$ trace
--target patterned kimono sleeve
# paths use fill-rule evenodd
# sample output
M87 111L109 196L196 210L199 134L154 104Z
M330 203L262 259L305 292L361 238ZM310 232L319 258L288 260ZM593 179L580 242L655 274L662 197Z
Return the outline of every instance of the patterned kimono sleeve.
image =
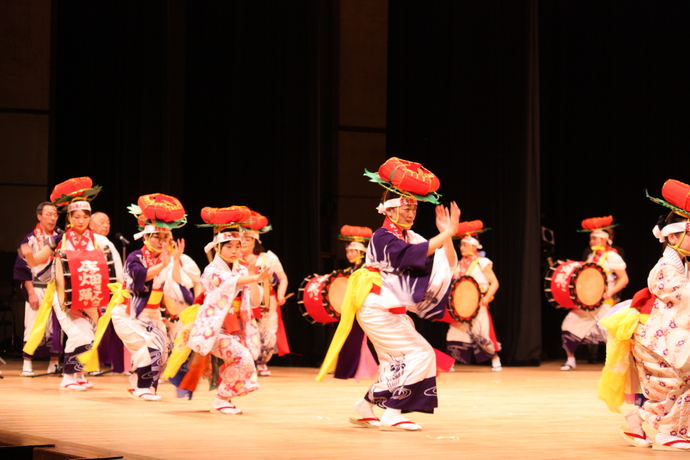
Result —
M208 266L201 278L201 282L206 292L205 300L198 313L191 331L187 346L194 351L203 355L210 353L220 333L223 322L238 292L242 288L237 286L238 274L234 274L228 271L219 270L212 266Z
M654 270L650 275L648 282L650 292L669 307L684 301L686 303L690 301L690 295L688 279L670 263L661 263L658 267L658 271Z
M146 276L148 270L141 259L141 251L133 251L127 258L125 266L125 272L128 279L128 289L129 289L137 293L141 293L147 290L147 286Z
M431 264L433 263L433 257L427 257L428 247L429 243L425 240L415 244L408 243L398 238L386 229L378 229L373 236L375 240L376 260L388 260L393 268L399 271L408 269L415 270L430 271Z
M24 259L18 255L15 261L13 273L13 279L20 281L28 281L32 280L32 273L30 268ZM33 234L29 234L22 240L21 244L29 244L29 237Z

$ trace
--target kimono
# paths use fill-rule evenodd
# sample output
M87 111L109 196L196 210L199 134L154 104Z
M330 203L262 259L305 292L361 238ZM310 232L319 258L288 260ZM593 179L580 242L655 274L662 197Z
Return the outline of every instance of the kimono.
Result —
M615 301L611 299L603 302L601 306L594 311L589 311L578 308L571 309L564 319L562 326L562 343L565 350L573 354L581 343L588 344L606 343L607 334L605 329L597 324L608 313ZM613 270L625 270L626 264L618 253L614 250L610 250L597 254L591 253L586 262L594 262L601 266L606 274L609 289L614 287L617 277Z
M250 289L248 285L237 286L237 280L240 276L248 275L247 268L235 262L232 269L217 253L214 259L205 269L201 277L201 283L206 293L204 301L189 332L189 337L186 345L193 351L202 355L211 354L222 359L224 364L220 372L221 381L218 386L217 392L219 397L227 399L244 395L259 389L258 379L254 362L259 356L261 348L259 330L252 318L252 305L250 299Z
M387 218L383 227L375 231L370 240L366 258L366 268L360 270L375 270L380 273L381 287L372 289L356 313L357 321L375 348L379 361L379 377L366 394L365 400L384 408L399 409L404 412L416 411L430 413L437 407L436 362L434 349L415 329L411 318L405 312L410 310L422 318L434 319L443 316L452 275L452 271L443 248L435 251L434 255L427 257L428 241L410 230L403 232Z
M193 284L188 277L182 276L183 285L176 283L172 278L172 269L170 265L162 270L154 279L146 281L147 270L160 262L160 253L154 255L147 247L129 253L125 265L124 279L130 297L126 302L115 307L112 312L112 324L117 334L131 354L132 366L135 371L136 388L156 388L172 345L168 337L168 332L161 313L161 302L164 296L174 296L178 303L190 306L193 302L193 295L191 291ZM176 263L172 259L170 264Z
M13 272L13 279L21 282L21 289L25 298L24 332L23 341L28 341L39 311L31 308L28 299L28 293L23 282L31 280L40 305L43 301L48 283L53 280L54 276L52 269L52 258L32 269L21 256L17 256ZM44 336L36 351L37 356L58 356L62 352L61 337L61 331L56 316L51 312L46 327ZM55 231L49 235L44 234L41 227L38 223L35 229L22 239L22 244L28 244L35 255L43 246L45 239L56 235ZM32 358L33 354L23 353L23 358L28 359ZM54 303L57 307L57 298L54 298Z
M689 438L688 429L690 422L690 331L690 283L687 263L681 260L676 251L667 247L662 257L650 272L648 279L648 289L656 298L648 318L638 324L633 339L632 351L638 371L639 380L646 400L640 411L641 417L662 434Z
M282 318L281 306L278 305L275 291L273 287L278 285L278 276L274 274L271 280L271 287L268 305L262 305L260 309L256 308L254 309L257 320L261 338L261 352L257 361L257 365L264 365L272 358L277 344L278 351L280 356L291 353L290 352ZM267 251L258 255L256 265L257 270L265 267L269 267L275 272L280 272L284 271L281 263L277 256L271 251ZM256 314L257 310L260 310L260 314Z
M492 319L487 306L478 306L477 316L468 323L455 322L450 323L447 335L447 350L457 361L469 365L474 354L476 362L480 363L488 360L500 350L500 345L497 341ZM456 270L455 277L470 276L476 280L482 295L489 289L489 283L483 271L486 267L492 266L492 261L484 257L477 257L464 270L460 268L462 264L462 259Z
M76 272L71 274L72 302L71 308L64 310L57 301L53 303L53 312L67 338L65 345L64 364L64 374L73 374L83 372L84 364L78 359L79 355L91 349L94 340L97 323L101 308L107 306L110 295L110 291L102 286L108 282L108 274L93 271L94 260L82 260L80 269ZM88 252L108 248L113 257L119 257L116 248L106 237L93 233L90 229L86 229L82 234L78 234L69 228L66 233L54 237L58 252L63 251L69 264L71 254L80 253L84 254ZM83 302L82 309L76 308L76 298ZM53 271L57 263L61 263L56 257L53 264ZM78 283L87 280L90 282L79 286ZM122 273L116 273L117 278ZM59 292L54 295L59 298ZM115 264L117 270L118 264Z

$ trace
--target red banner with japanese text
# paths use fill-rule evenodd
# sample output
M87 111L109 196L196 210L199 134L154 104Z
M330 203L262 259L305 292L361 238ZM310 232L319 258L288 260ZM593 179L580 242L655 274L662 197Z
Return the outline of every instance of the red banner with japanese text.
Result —
M89 251L66 251L71 276L72 298L72 302L71 309L79 310L94 307L107 306L109 299L109 290L107 286L109 280L109 276L106 258L102 250L97 249Z

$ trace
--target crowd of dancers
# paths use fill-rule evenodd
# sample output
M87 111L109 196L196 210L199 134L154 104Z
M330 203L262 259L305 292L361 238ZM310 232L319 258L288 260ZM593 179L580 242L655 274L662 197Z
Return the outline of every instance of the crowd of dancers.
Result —
M288 281L278 256L262 247L260 236L271 229L266 217L244 206L201 209L202 227L212 229L212 238L205 248L210 263L202 271L185 252L185 241L173 238L173 230L187 223L187 212L176 198L158 193L141 196L129 209L141 229L133 238L144 241L142 247L131 252L123 263L108 236L109 224L104 213L91 213L91 202L101 190L87 176L61 182L37 209L38 224L22 243L14 272L27 297L23 376L34 376L33 356L50 356L47 373L58 373L63 358L60 390L85 391L94 386L87 376L107 363L114 371L131 373L128 395L140 401L159 401L158 384L164 378L175 384L179 396L191 397L202 376L208 377L217 393L210 412L231 415L241 414L232 399L259 389L258 375L271 375L267 365L274 353L290 353L281 310L286 301ZM460 222L460 208L452 201L447 208L439 203L439 179L420 164L391 157L377 171L364 174L385 189L377 210L384 222L378 230L345 226L339 236L349 243L345 252L352 266L342 274L348 279L338 306L323 317L337 318L337 329L318 375L319 381L331 372L344 379L376 370L379 375L363 397L354 403L353 425L387 431L418 431L422 427L402 415L409 412L432 413L437 406L437 367L452 369L453 364L490 361L493 372L503 370L489 306L500 286L491 260L485 257L478 236L486 230L481 221ZM655 227L655 235L664 245L663 257L650 273L649 287L627 302L618 303L617 295L628 282L625 263L612 245L612 218L594 218L583 221L583 231L590 232L590 252L585 262L553 269L553 300L571 309L562 327L567 360L561 370L575 370L575 351L580 344L608 342L609 348L598 395L615 411L625 402L636 403L620 432L632 445L667 450L690 450L687 422L690 411L690 325L687 256L690 252L690 224L689 185L670 180L662 188L663 199L652 199L672 210ZM416 329L407 311L423 319L449 322L446 351L434 350ZM435 203L435 222L439 233L427 240L412 230L419 202ZM324 289L319 280L307 286L305 296ZM659 432L653 440L645 434L642 423L648 423ZM66 232L58 231L58 214L66 214ZM601 293L591 300L585 287L593 284ZM368 343L376 350L376 362L370 354Z

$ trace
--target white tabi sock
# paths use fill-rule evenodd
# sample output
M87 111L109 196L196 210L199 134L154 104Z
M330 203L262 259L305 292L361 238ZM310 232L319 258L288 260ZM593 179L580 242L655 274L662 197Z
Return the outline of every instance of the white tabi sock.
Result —
M366 418L373 419L379 419L375 415L373 411L373 404L370 403L363 398L359 400L354 404L354 410L363 418L368 419Z

